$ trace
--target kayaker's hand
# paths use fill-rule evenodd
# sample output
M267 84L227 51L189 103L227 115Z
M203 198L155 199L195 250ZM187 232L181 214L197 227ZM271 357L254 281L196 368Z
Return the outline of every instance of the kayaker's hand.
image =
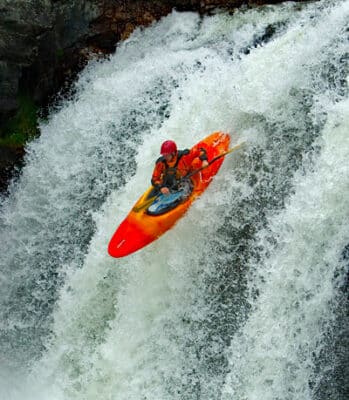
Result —
M162 194L168 195L170 192L169 188L167 187L162 187L160 190Z
M202 167L207 167L209 164L207 160L203 160L202 163Z

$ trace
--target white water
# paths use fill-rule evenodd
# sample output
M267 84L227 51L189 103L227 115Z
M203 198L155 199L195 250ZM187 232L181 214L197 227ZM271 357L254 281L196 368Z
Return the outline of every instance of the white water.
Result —
M1 363L0 368L1 400L140 399L238 399L343 399L344 388L337 383L339 371L333 372L332 387L324 383L338 361L330 352L332 340L340 343L337 318L348 261L343 257L349 241L348 37L349 1L318 2L304 6L290 4L201 18L193 13L174 13L149 29L136 31L107 62L93 63L80 75L76 95L52 112L48 122L41 124L42 136L28 147L27 164L19 181L12 186L9 198L3 201L1 217ZM234 141L246 140L247 146L227 159L211 187L176 226L155 243L130 257L118 260L108 257L106 250L109 238L147 185L162 139L174 138L182 148L190 146L207 134L218 129L230 132Z

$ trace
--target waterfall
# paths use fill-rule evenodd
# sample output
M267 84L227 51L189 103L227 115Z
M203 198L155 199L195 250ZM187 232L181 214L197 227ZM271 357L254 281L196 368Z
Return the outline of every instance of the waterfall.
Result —
M0 206L1 277L0 282L0 400L151 400L311 400L345 400L349 387L344 378L348 372L348 328L346 288L349 253L349 159L348 42L349 0L298 4L293 2L201 17L195 13L175 12L146 29L139 29L117 47L116 53L107 60L91 61L78 78L71 96L60 101L40 124L41 136L28 144L24 168ZM188 148L216 129L231 133L232 143L246 141L244 148L226 157L225 162L209 188L175 227L145 249L120 260L107 255L108 240L140 195L147 189L162 140L174 139L180 148Z

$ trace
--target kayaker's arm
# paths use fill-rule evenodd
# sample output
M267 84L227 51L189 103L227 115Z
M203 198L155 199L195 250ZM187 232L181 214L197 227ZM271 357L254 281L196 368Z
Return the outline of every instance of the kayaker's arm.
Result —
M161 157L156 161L154 169L152 174L151 183L154 187L160 190L161 187L163 183L163 175L165 168L164 162L163 161L163 157Z
M206 149L202 147L191 150L189 161L189 167L185 175L190 171L192 171L202 167L206 167L208 164L208 158Z
M163 194L169 194L170 192L169 188L168 187L164 185L163 177L165 172L165 168L164 159L165 158L161 157L156 161L156 164L152 175L151 182L151 183L157 191L162 193Z
M208 162L207 152L206 149L202 148L200 148L199 160L200 159L202 161L206 161Z

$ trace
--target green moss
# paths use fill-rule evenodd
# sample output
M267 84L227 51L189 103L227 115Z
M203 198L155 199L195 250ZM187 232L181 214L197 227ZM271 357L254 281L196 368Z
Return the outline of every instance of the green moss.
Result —
M56 52L57 57L58 59L63 58L64 54L64 50L60 48L58 48Z
M0 145L15 147L19 147L24 146L26 142L36 137L39 133L37 118L37 114L38 108L30 97L22 94L18 97L19 104L19 108L17 113L14 117L7 121L3 127L1 127Z

